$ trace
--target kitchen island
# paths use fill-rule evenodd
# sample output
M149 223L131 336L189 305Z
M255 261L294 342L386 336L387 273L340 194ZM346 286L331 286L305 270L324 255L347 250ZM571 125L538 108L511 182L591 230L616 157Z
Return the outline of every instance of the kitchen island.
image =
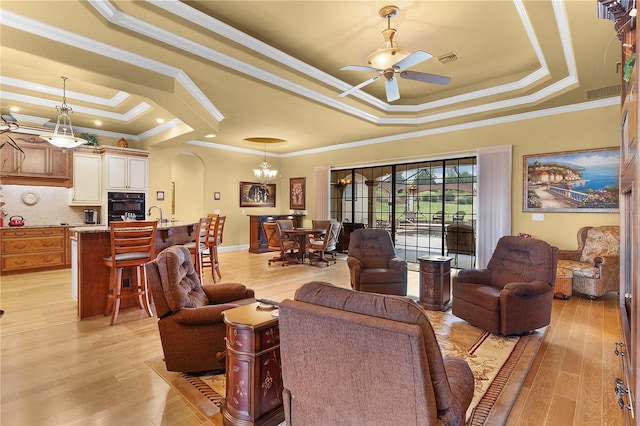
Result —
M110 254L111 247L109 227L105 225L70 228L72 235L72 293L77 299L77 312L80 319L103 315L107 305L110 275L110 268L103 264L102 258ZM169 246L184 244L193 240L196 235L197 222L166 222L158 225L156 236L155 251L156 255ZM135 298L122 299L121 309L139 307ZM136 282L132 268L125 268L123 272L123 280L129 279L131 283Z

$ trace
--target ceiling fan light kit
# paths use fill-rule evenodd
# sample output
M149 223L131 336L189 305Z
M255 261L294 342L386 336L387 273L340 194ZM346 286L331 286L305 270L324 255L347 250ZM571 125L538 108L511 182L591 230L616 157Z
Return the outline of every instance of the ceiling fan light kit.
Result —
M390 19L398 14L400 8L391 5L380 8L379 15L387 20L387 28L382 31L384 41L381 46L367 57L367 63L372 67L349 65L340 70L377 72L375 76L339 94L338 97L343 97L378 80L382 75L385 79L385 89L388 102L392 102L400 98L396 74L403 78L432 84L447 85L451 78L438 75L406 70L409 68L431 58L431 54L420 50L411 54L408 50L400 48L394 37L398 31L390 26Z

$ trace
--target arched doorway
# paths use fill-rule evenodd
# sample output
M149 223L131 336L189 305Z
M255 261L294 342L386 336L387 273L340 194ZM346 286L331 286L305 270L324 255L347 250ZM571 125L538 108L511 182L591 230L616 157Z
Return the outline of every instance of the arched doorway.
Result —
M171 166L172 196L172 217L178 220L197 220L203 215L204 209L204 187L205 165L203 160L198 156L190 152L182 152L173 158Z

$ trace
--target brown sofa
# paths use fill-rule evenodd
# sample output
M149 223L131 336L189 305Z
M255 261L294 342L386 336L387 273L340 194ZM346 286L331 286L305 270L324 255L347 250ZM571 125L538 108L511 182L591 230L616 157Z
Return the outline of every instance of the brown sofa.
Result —
M408 298L355 291L320 282L309 282L296 291L295 300L285 300L280 304L279 319L281 360L284 390L283 395L285 418L288 426L339 425L418 425L437 424L460 425L465 423L465 414L472 399L474 390L474 377L466 361L452 357L443 358L432 327L423 309L416 303Z
M255 302L254 291L241 284L232 283L201 286L198 275L194 269L189 250L182 246L172 246L159 253L155 260L145 265L148 281L153 297L158 320L158 324L167 370L183 372L198 372L225 369L224 361L226 328L222 314L225 310L242 305Z
M406 296L407 288L407 262L397 256L389 232L384 229L366 228L356 230L351 233L350 238L347 263L350 271L351 286L354 290L385 294L399 295Z
M558 250L542 240L512 236L504 236L499 241L486 269L473 269L460 271L453 281L453 298L452 313L477 327L492 333L505 335L520 334L546 326L550 323Z
M583 227L577 232L578 250L560 250L558 258L558 268L572 272L572 285L574 290L585 295L592 300L610 291L619 291L620 287L620 226L601 226L599 227Z

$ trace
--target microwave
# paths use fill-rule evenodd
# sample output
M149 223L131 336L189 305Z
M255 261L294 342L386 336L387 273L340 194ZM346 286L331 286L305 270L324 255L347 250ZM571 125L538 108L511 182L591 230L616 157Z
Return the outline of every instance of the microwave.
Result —
M122 216L128 213L134 213L136 220L145 220L145 193L134 193L112 192L108 192L108 222L117 221L123 221Z

